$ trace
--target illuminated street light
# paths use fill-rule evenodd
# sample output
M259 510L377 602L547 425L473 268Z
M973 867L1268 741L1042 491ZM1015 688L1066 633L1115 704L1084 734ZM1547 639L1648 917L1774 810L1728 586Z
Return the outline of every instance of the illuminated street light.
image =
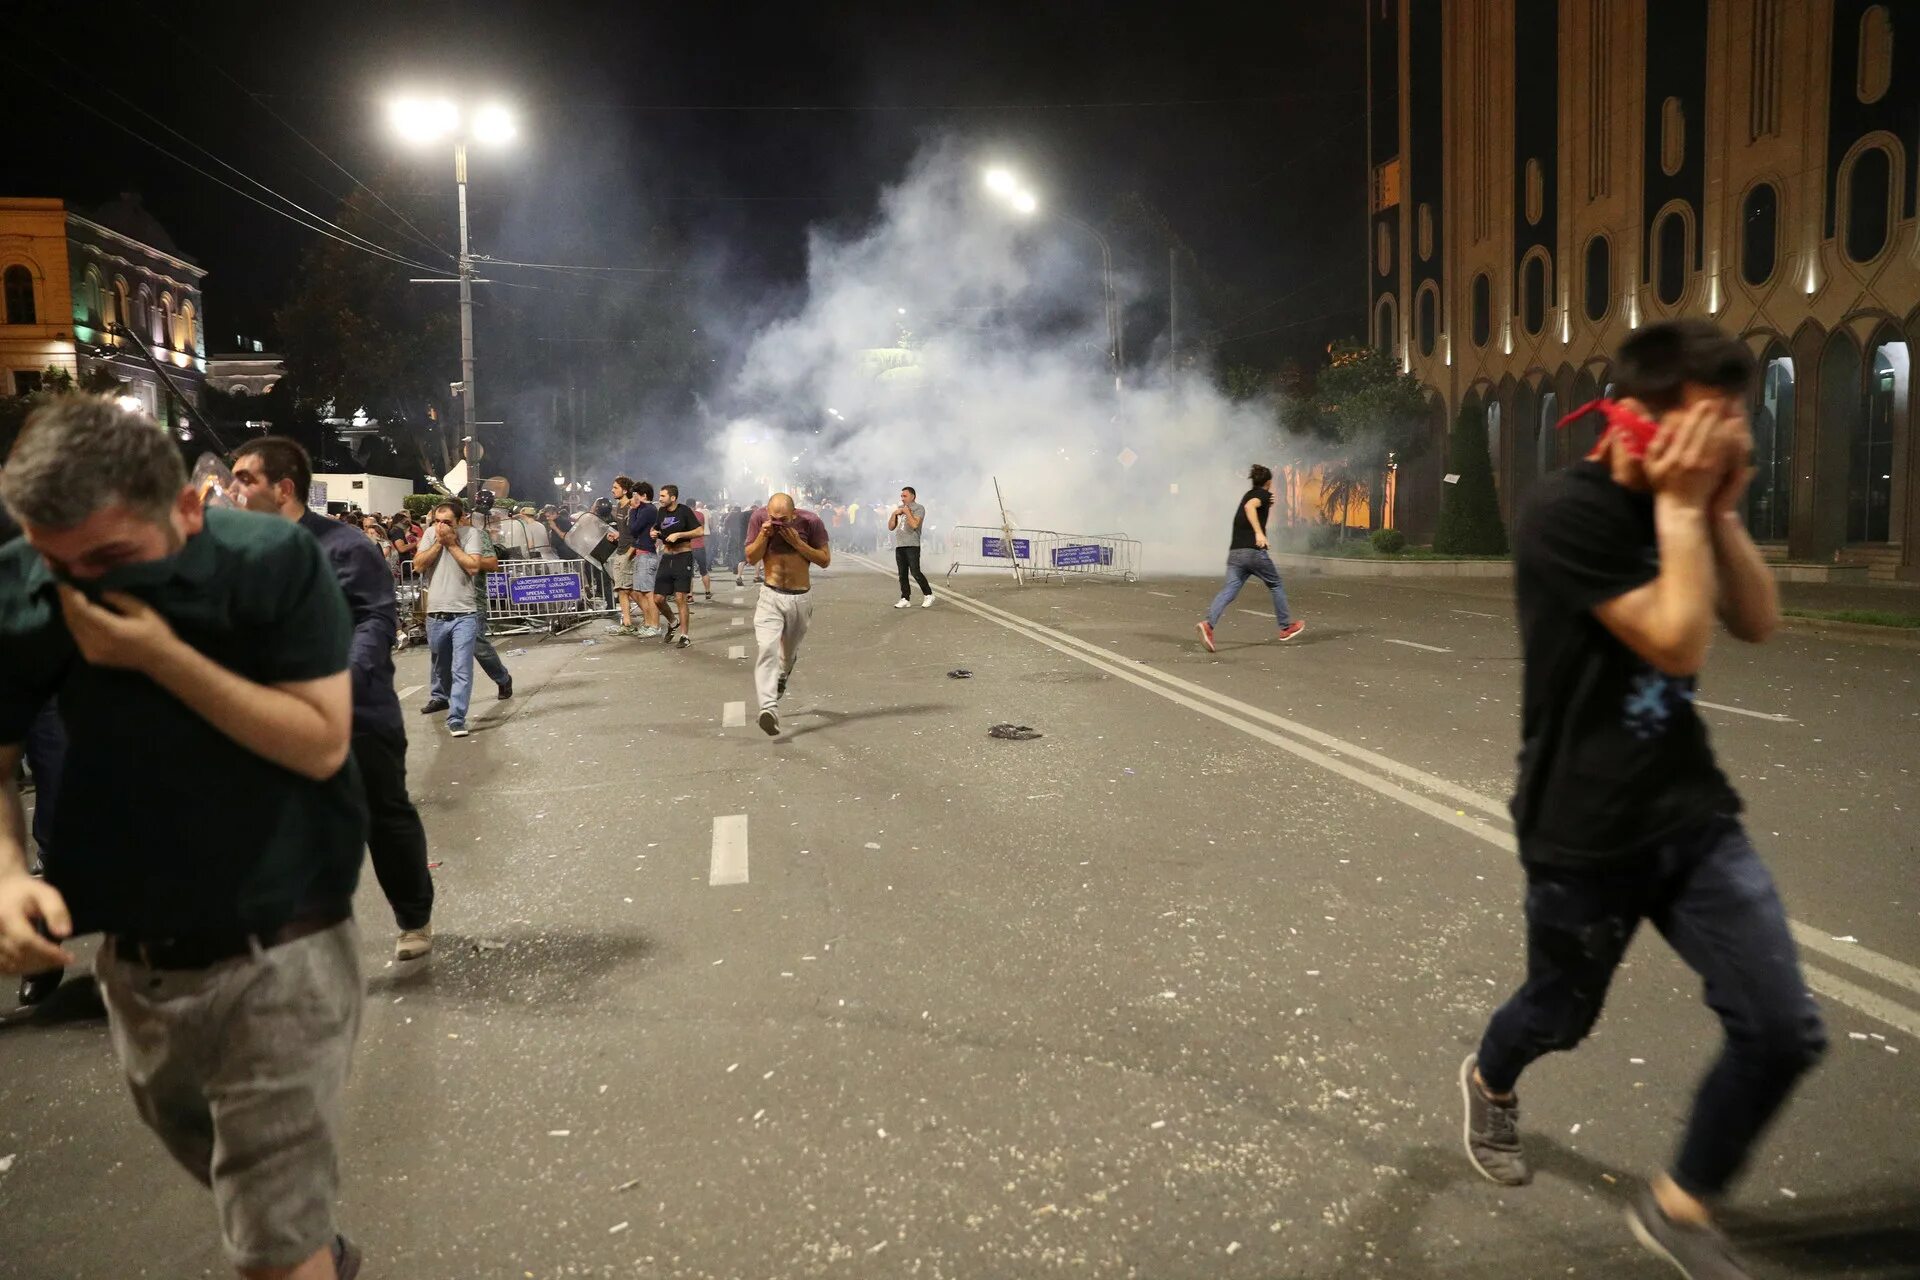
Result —
M388 114L391 126L402 139L414 144L451 140L453 144L460 244L455 281L459 288L462 380L455 388L459 394L463 440L474 445L470 460L477 463L480 454L473 434L476 423L472 307L473 261L470 251L467 200L467 145L470 140L494 146L508 142L515 136L515 124L509 112L501 105L489 104L472 113L463 130L461 109L446 98L402 97L389 103ZM479 467L472 467L471 483L476 492L479 484ZM429 279L418 283L449 283Z
M454 103L446 99L409 97L394 100L389 106L389 119L396 132L408 142L425 143L448 138L458 129L460 112Z
M553 479L553 482L556 487L563 487L567 484L566 477L562 474L556 474Z
M143 403L135 396L122 394L116 398L116 404L123 411L131 413L142 411Z
M511 115L504 106L494 104L482 108L474 115L471 133L476 140L491 144L500 144L512 141L517 133L516 125Z
M1109 354L1117 392L1120 388L1123 363L1123 331L1121 311L1113 276L1111 247L1105 236L1089 223L1068 213L1056 211L1053 215L1075 226L1093 238L1101 249L1103 297L1109 331ZM996 166L985 170L984 181L987 190L1013 211L1023 217L1032 217L1040 210L1039 198L1010 169Z

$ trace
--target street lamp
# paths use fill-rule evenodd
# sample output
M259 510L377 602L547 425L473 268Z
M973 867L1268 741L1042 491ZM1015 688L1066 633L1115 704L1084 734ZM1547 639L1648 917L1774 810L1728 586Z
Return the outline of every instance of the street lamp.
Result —
M467 144L470 139L487 145L500 145L512 141L517 131L511 113L500 104L484 104L464 119L460 107L450 99L430 97L401 97L388 104L390 126L406 142L418 145L449 141L453 142L460 242L457 263L458 274L462 380L460 386L463 439L473 442L476 422L472 303L473 268L470 250L467 202ZM477 487L479 482L477 466L471 482ZM418 281L422 283L440 283L444 281Z
M1089 223L1067 212L1055 211L1054 216L1073 225L1093 238L1101 250L1103 300L1109 332L1109 355L1117 393L1121 388L1123 361L1123 329L1113 274L1111 247L1105 236ZM1000 165L985 170L983 181L988 192L1006 206L1023 217L1033 217L1039 210L1038 196L1025 186L1013 171Z

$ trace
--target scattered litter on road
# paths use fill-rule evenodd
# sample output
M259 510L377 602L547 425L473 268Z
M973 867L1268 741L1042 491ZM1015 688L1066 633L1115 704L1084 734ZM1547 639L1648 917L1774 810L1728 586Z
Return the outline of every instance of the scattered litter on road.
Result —
M1063 793L1053 792L1027 796L1027 799L1032 800L1055 798L1063 798Z
M1797 1192L1789 1188L1781 1187L1779 1190L1782 1195L1790 1199L1797 1199Z
M17 1154L9 1154L0 1158L0 1173L4 1173L10 1170L17 1158Z
M599 1087L598 1092L603 1095L608 1092L609 1086L602 1083Z
M476 940L474 947L475 952L488 951L495 951L507 949L507 943L500 941L488 939Z
M1631 1064L1636 1065L1645 1065L1645 1059L1637 1057L1633 1057L1629 1059Z
M1005 723L992 725L988 731L990 737L1007 740L1023 741L1041 738L1042 734L1028 726Z
M429 870L435 870L440 868L444 863L437 861L427 863Z
M592 638L587 638L580 641L581 646L591 646L595 645L599 642Z
M972 678L973 674L971 670L963 668L956 668L947 673L949 679L963 680Z
M1123 774L1128 775L1135 775L1135 770L1131 768L1123 768Z
M737 1062L731 1065L725 1070L729 1074L735 1072L741 1064Z
M880 850L882 846L876 842L866 842L864 848L871 850Z
M569 1137L572 1134L570 1129L557 1129L548 1131L548 1137L559 1138Z
M637 1178L628 1181L617 1186L612 1190L616 1193L623 1193L639 1186L641 1180Z
M507 656L525 656L528 651L524 648L517 648L509 651Z
M1162 1120L1158 1120L1151 1123L1149 1127L1152 1130L1158 1130L1166 1127L1166 1121Z
M1235 1255L1243 1246L1237 1241L1232 1241L1226 1247L1225 1252L1230 1256Z
M609 1234L617 1234L628 1229L630 1224L625 1220L609 1228Z
M1858 943L1858 938L1851 935L1836 936L1832 939L1837 942L1846 943Z
M1571 1126L1570 1133L1572 1135L1577 1135L1580 1131L1582 1127L1581 1123L1576 1123Z

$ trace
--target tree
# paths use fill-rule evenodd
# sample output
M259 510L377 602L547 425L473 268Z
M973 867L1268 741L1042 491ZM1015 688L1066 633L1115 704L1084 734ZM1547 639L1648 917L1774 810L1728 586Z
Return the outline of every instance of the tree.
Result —
M300 259L288 301L274 316L285 354L287 398L275 403L275 428L299 436L304 428L322 435L319 420L329 415L345 417L362 407L383 425L397 454L405 458L423 454L419 435L433 413L445 422L452 406L449 385L459 377L458 321L450 286L410 285L408 276L429 274L329 237L316 242ZM440 244L453 242L444 192L387 181L383 197ZM382 244L407 245L392 231L392 215L363 187L348 197L334 220L344 228ZM401 250L451 275L452 263L439 261L433 250L415 246ZM315 449L316 461L328 450Z
M1417 379L1401 370L1389 354L1351 341L1334 344L1329 350L1330 363L1316 378L1306 424L1314 433L1336 444L1341 461L1362 475L1369 502L1369 528L1382 528L1389 467L1412 457L1424 446L1428 408L1425 390Z
M1445 486L1442 508L1433 549L1444 554L1497 556L1507 554L1508 544L1500 514L1489 452L1484 410L1462 409L1451 436L1449 470L1459 478L1455 483Z

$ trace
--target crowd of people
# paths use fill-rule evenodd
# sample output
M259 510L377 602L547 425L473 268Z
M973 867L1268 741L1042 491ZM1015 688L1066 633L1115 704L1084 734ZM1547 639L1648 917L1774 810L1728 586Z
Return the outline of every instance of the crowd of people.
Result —
M270 1280L353 1280L362 1257L334 1223L341 1097L365 998L352 900L365 847L398 926L397 961L430 953L434 899L426 830L406 791L406 739L394 686L395 550L424 582L433 678L426 706L464 736L475 660L487 665L485 582L511 530L443 498L425 521L330 520L305 509L311 463L292 440L252 440L233 461L232 507L204 508L169 434L109 398L71 395L35 411L0 475L0 498L24 531L0 557L0 972L57 978L76 934L105 934L95 968L113 1042L139 1114L177 1161L214 1192L226 1254L243 1276ZM1739 821L1740 799L1716 763L1693 699L1717 620L1740 640L1763 641L1779 621L1778 591L1738 514L1750 472L1752 359L1744 345L1701 320L1640 329L1619 351L1607 429L1590 457L1538 484L1516 521L1515 579L1523 655L1522 746L1513 814L1525 882L1525 981L1494 1014L1458 1074L1466 1158L1488 1180L1517 1188L1533 1176L1519 1130L1518 1081L1530 1063L1585 1039L1639 923L1651 922L1700 976L1725 1033L1672 1162L1629 1200L1628 1222L1643 1245L1695 1280L1740 1280L1746 1273L1714 1225L1713 1207L1827 1042L1777 890ZM591 531L628 629L688 645L695 583L712 594L705 538L761 576L754 616L759 727L772 736L812 618L813 571L831 565L835 520L779 492L754 509L707 513L676 490L623 476ZM1251 576L1272 589L1279 640L1299 635L1265 545L1273 475L1260 465L1233 516L1226 585L1199 629L1209 650L1224 608ZM843 538L892 536L904 608L914 584L934 603L918 561L926 511L910 487L890 509L840 513ZM32 833L45 876L34 876L15 770L29 751L40 787ZM222 783L220 820L207 822L205 779ZM502 698L513 696L511 674L490 666Z

